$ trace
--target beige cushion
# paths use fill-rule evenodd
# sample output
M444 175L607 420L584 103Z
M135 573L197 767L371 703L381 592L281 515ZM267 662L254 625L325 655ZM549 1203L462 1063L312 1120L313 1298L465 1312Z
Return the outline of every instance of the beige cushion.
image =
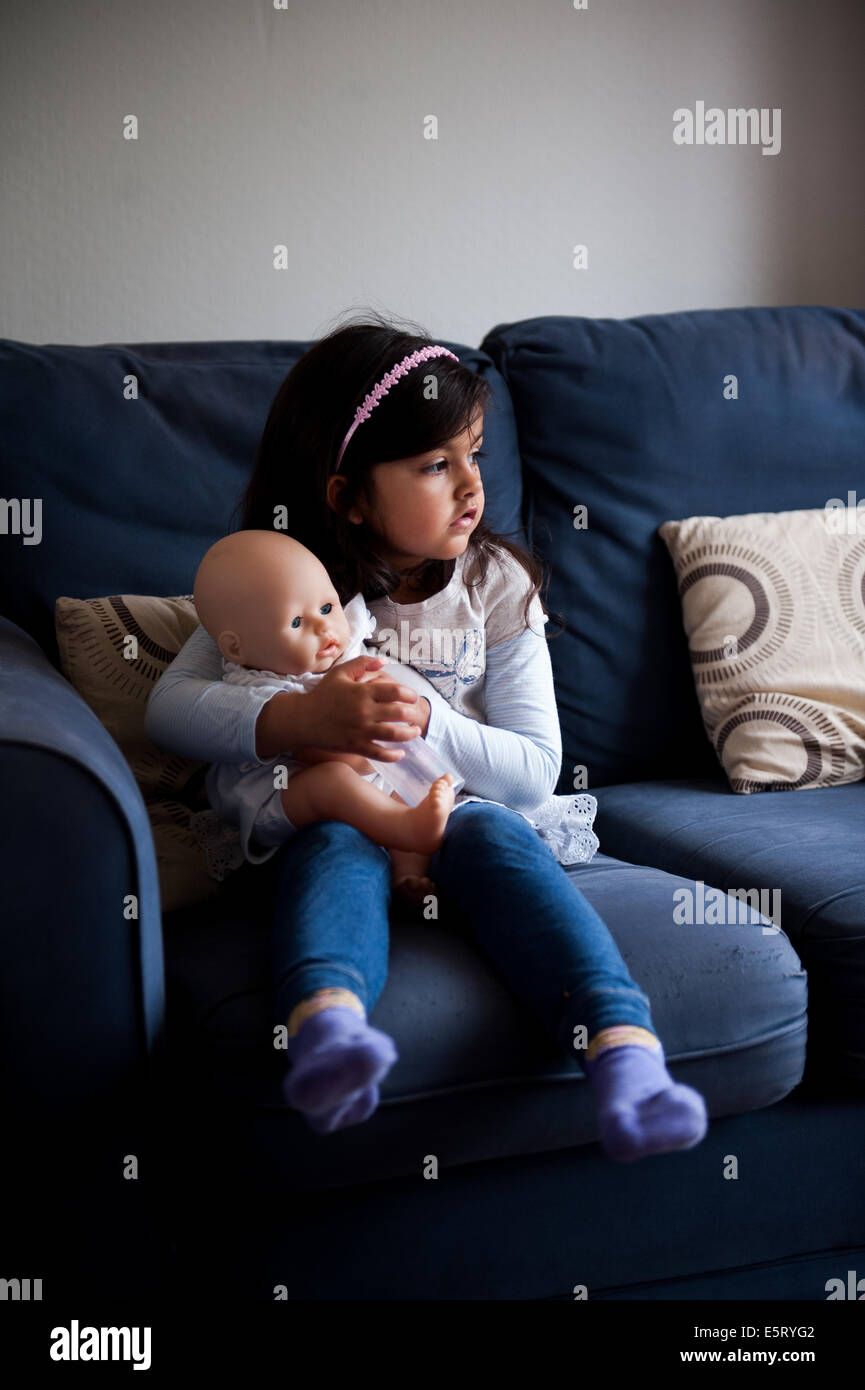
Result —
M675 566L695 681L705 726L734 791L745 793L824 787L865 778L865 535L846 529L855 513L836 512L831 522L823 509L696 518L666 522L659 530Z
M163 597L124 595L81 600L63 596L56 600L55 623L62 671L111 734L129 763L143 795L153 829L163 911L183 906L214 896L220 886L208 872L204 851L189 826L192 815L208 807L203 781L208 764L189 760L155 746L146 736L144 726L145 705L155 682L199 624L192 596Z

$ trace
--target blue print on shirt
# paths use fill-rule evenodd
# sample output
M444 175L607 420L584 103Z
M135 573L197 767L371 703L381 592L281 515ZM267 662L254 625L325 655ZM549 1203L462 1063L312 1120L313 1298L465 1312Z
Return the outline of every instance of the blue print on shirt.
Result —
M430 665L423 665L418 660L411 663L417 671L430 681L443 697L451 703L464 687L472 685L482 677L485 669L484 652L485 633L483 629L470 629L463 634L458 644L453 663L435 662Z

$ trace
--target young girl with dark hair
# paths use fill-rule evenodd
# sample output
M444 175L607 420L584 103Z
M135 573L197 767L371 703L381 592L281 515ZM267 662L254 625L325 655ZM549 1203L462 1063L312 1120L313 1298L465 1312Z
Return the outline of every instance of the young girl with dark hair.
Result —
M157 683L148 708L147 734L163 746L207 761L240 762L324 749L389 762L401 758L400 743L421 736L466 780L428 869L437 890L467 914L480 946L556 1043L579 1061L597 1099L602 1147L619 1162L694 1146L708 1127L703 1097L670 1077L645 994L636 986L606 926L558 862L591 857L598 840L567 822L581 798L554 797L561 761L561 742L536 559L487 527L479 457L492 388L443 347L367 313L319 340L292 368L272 404L239 518L242 529L282 529L313 551L330 575L342 604L360 592L377 621L374 643L409 627L413 649L387 652L405 665L401 681L361 679L383 661L366 655L329 669L313 691L262 695L258 687L223 683L220 649L199 627ZM320 1134L368 1119L378 1103L380 1082L398 1057L392 1039L366 1021L385 984L390 890L387 855L360 832L335 820L302 827L280 846L260 847L254 858L281 855L273 948L278 1019L289 1026L286 1097ZM545 835L531 815L540 808L562 811L561 825L545 820ZM456 630L459 649L430 656L431 646Z

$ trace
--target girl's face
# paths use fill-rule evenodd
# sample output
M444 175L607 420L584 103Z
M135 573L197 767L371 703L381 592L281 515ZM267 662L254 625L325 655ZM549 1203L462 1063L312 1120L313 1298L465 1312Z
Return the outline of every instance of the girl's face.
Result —
M373 491L373 504L360 503L348 511L348 519L356 524L366 520L385 547L385 558L398 570L408 569L427 559L453 559L466 550L470 536L483 515L484 493L477 458L482 442L483 413L476 415L471 427L439 449L421 455L374 465L368 473Z

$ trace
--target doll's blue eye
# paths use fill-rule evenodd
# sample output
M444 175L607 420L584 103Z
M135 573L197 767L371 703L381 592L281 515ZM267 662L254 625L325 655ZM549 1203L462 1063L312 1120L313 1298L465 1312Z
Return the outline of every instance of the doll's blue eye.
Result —
M332 603L327 603L322 606L320 610L322 614L326 614L330 612L333 606Z
M292 621L290 625L292 628L299 627L301 621L301 617L295 617Z

